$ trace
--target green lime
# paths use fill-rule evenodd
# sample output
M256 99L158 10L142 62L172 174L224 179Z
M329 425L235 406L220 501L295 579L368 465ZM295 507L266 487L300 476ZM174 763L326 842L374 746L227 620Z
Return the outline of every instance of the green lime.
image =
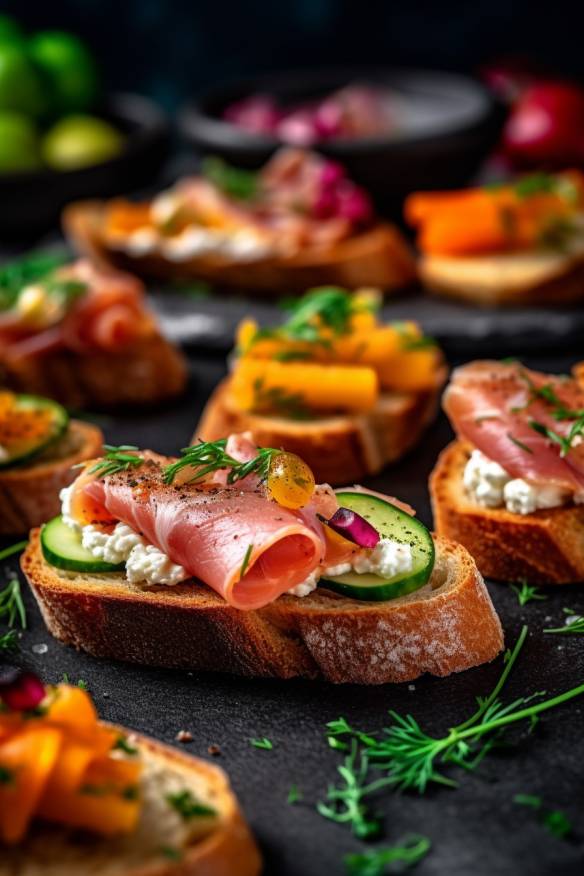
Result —
M0 42L0 110L11 110L28 114L37 117L43 114L47 108L47 98L43 84L42 78L22 47L5 42Z
M124 138L111 124L98 118L87 115L72 115L59 120L45 135L42 146L43 157L49 166L57 170L70 170L103 162L117 155L123 148Z
M29 50L30 56L45 76L52 90L54 109L56 113L64 113L87 110L96 100L99 89L99 79L96 65L93 57L84 43L72 34L58 31L48 31L35 34L29 41Z
M5 111L0 113L0 173L35 170L42 166L39 140L34 123L26 116L18 113Z
M0 41L4 41L17 43L21 43L24 38L23 32L18 22L10 16L6 15L0 15Z

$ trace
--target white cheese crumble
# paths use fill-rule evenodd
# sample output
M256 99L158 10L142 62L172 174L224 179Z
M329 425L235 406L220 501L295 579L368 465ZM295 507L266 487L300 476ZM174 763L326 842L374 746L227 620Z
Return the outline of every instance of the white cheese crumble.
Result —
M73 485L61 490L62 514L63 523L80 532L82 545L96 558L112 564L126 563L126 576L131 583L141 583L149 586L160 585L174 585L190 577L188 572L181 565L173 563L167 555L156 547L150 544L127 524L119 521L111 534L91 525L80 527L71 515L71 502Z
M505 507L509 512L524 515L533 513L538 510L560 506L573 499L577 503L584 503L584 493L573 494L553 484L535 484L519 478L514 478L500 465L487 457L481 451L474 449L464 469L463 482L465 489L478 505L489 508L498 508Z
M376 574L383 578L390 578L398 574L404 574L410 572L413 567L413 559L411 546L388 539L381 539L374 548L356 550L350 561L332 566L320 566L302 583L287 591L291 595L302 597L307 595L315 589L321 577L336 577L351 572Z

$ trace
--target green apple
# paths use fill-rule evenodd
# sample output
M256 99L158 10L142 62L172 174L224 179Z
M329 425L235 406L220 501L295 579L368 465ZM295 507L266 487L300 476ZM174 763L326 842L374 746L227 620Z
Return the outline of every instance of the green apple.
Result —
M36 117L42 116L47 108L47 98L42 77L22 46L14 45L7 41L0 41L0 111L5 110L20 112Z
M5 111L0 113L0 173L7 173L40 169L42 164L39 139L35 125L26 115Z
M99 93L99 79L96 65L93 57L83 42L72 34L59 31L47 31L37 33L29 40L29 54L38 68L44 75L51 89L53 98L53 110L58 114L87 110L93 105Z
M123 149L124 138L111 124L101 119L87 115L72 115L59 120L45 135L42 146L43 157L49 166L57 170L71 170L96 164L107 160L118 154Z

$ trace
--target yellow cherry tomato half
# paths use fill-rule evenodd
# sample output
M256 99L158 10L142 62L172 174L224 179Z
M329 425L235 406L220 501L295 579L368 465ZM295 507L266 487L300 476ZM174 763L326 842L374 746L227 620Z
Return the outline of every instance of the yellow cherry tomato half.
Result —
M283 452L272 457L269 468L267 480L267 489L269 497L283 507L294 509L302 507L308 503L312 497L315 487L314 475L308 465L294 453Z

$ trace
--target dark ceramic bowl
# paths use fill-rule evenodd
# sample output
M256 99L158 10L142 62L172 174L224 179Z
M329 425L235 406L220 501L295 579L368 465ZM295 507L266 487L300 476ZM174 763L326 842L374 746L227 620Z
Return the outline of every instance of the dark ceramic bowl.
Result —
M167 156L170 142L169 124L163 112L151 100L132 94L116 94L107 100L98 115L112 122L127 138L123 151L116 157L98 164L75 170L60 172L49 170L0 175L0 235L3 239L23 237L37 234L57 223L63 205L75 200L90 197L108 197L128 192L152 182Z
M345 69L327 72L298 72L251 78L207 92L184 108L180 120L182 133L203 154L215 154L236 165L253 168L261 166L281 143L273 137L252 134L222 119L222 112L230 104L254 93L270 93L285 105L321 97L352 82L385 86L398 95L403 106L412 108L409 125L392 135L370 138L328 140L313 147L342 162L353 179L367 188L381 206L394 211L399 209L404 196L413 190L431 188L452 188L466 184L497 141L504 113L487 90L471 78L439 71L378 69L374 70Z

